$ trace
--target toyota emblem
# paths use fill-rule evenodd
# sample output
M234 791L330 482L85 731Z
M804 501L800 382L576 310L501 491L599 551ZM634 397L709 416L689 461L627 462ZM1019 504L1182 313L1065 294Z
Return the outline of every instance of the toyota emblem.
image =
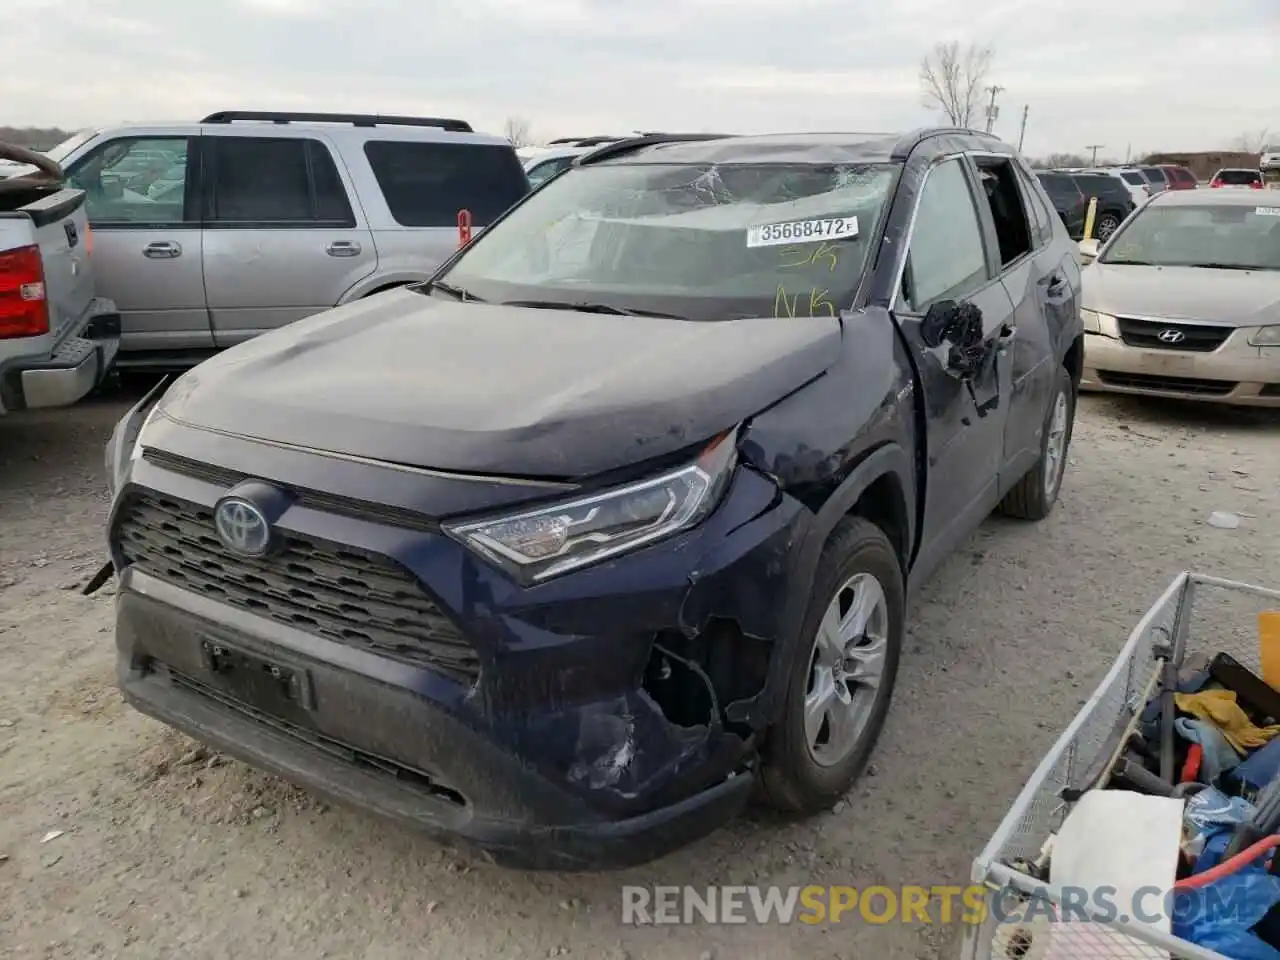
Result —
M231 551L245 556L260 557L267 553L271 544L271 527L265 515L257 506L245 499L228 497L218 503L214 511L215 529L220 541Z
M1168 328L1159 332L1158 338L1162 343L1171 344L1181 343L1185 338L1185 334L1181 331L1173 328Z

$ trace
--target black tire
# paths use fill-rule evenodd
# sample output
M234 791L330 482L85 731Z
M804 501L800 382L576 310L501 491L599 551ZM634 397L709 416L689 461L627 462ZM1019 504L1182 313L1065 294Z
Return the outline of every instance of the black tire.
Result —
M1076 390L1074 382L1065 367L1058 367L1054 391L1049 402L1042 431L1040 456L1036 463L1006 495L998 509L999 514L1014 518L1037 521L1048 516L1057 500L1066 467L1073 427L1076 402ZM1062 445L1052 485L1046 480L1051 424L1059 397L1064 397L1066 406L1066 422Z
M823 549L803 624L802 645L791 663L780 716L766 734L762 755L760 782L764 799L774 808L790 813L811 814L829 809L849 791L863 771L880 736L887 717L899 663L905 619L905 585L899 559L889 539L878 526L860 517L845 517L837 526ZM871 574L882 586L887 614L886 645L880 680L865 723L857 737L855 748L842 760L829 766L817 763L811 753L804 722L804 702L809 687L815 639L823 616L841 587L858 574Z
M1119 226L1121 221L1119 217L1113 213L1104 213L1098 217L1095 227L1096 238L1100 241L1106 241Z

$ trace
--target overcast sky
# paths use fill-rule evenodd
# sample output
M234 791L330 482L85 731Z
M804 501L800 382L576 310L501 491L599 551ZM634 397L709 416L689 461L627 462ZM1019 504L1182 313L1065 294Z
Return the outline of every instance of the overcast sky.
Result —
M1023 105L1030 106L1025 149L1031 156L1104 144L1101 154L1224 147L1243 133L1268 129L1280 141L1280 0L561 0L0 0L0 123L74 127L123 121L193 119L215 109L300 108L459 116L496 133L511 115L527 118L536 137L665 129L741 132L784 130L901 130L937 121L920 102L919 59L937 40L986 41L997 51L990 79L1003 86L996 132L1016 144Z

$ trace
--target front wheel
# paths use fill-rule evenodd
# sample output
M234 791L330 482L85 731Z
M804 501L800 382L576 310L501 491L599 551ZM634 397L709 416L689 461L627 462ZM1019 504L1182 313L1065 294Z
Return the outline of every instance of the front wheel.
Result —
M999 512L1006 516L1034 521L1047 517L1057 500L1067 461L1067 455L1073 427L1076 396L1075 385L1068 371L1060 365L1057 369L1054 391L1049 404L1041 439L1041 454L1036 464L1008 493L1000 505Z
M762 757L761 784L766 798L776 809L809 815L829 808L848 792L864 768L885 724L897 672L905 620L905 591L901 568L894 548L881 528L863 518L849 517L841 521L824 548L804 622L804 644L791 665L781 717L768 732Z

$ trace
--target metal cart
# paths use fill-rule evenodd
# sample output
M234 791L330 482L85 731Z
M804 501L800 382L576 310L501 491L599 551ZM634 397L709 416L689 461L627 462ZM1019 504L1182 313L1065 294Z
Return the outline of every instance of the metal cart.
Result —
M1058 831L1071 807L1061 796L1106 767L1119 730L1134 722L1150 697L1158 691L1166 656L1176 669L1188 653L1227 653L1257 674L1259 670L1258 613L1280 607L1280 591L1187 572L1179 575L1140 620L1109 672L1036 769L973 865L971 881L987 888L989 906L1000 896L1001 911L988 910L984 921L967 927L961 950L962 960L1038 960L1068 956L1073 960L1230 960L1140 922L1108 921L1090 911L1091 921L1070 921L1069 945L1055 944L1044 922L1000 923L1011 905L1036 898L1060 905L1060 893L1027 872L1050 836Z

